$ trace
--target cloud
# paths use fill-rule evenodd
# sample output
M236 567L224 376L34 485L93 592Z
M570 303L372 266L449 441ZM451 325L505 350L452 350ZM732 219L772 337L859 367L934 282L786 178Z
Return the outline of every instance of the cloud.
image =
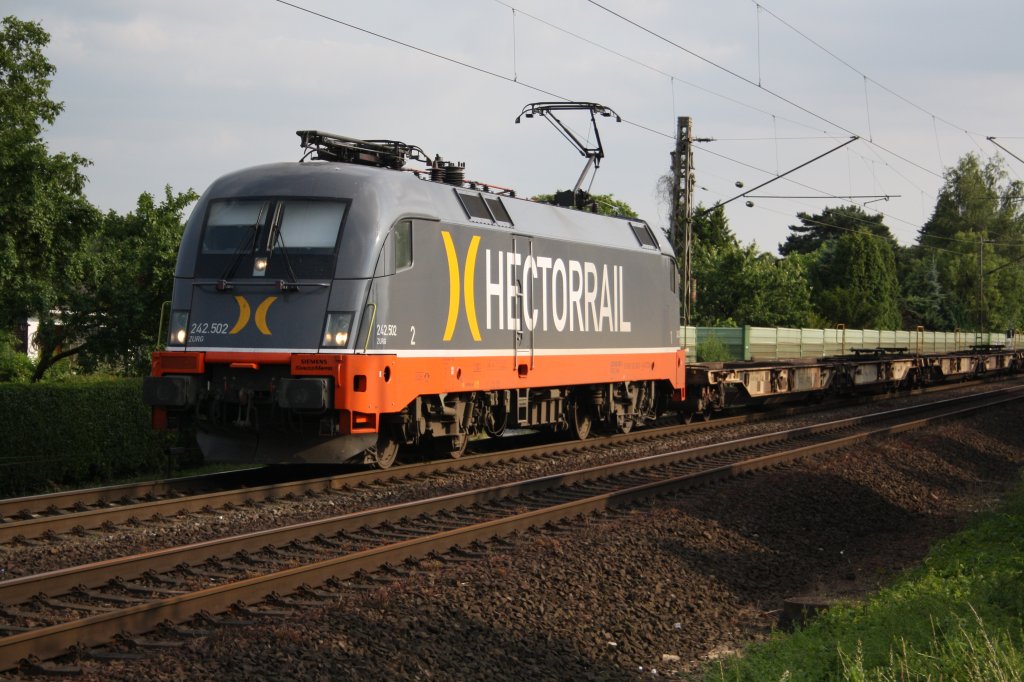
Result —
M105 209L131 210L140 191L161 192L164 185L202 189L218 175L246 165L299 158L296 129L314 127L349 135L401 139L468 164L469 176L533 194L571 186L584 165L581 157L540 120L515 126L512 121L526 102L551 99L528 84L557 95L612 105L629 123L600 125L607 155L592 188L626 201L655 224L665 220L654 187L668 168L676 115L692 115L696 134L721 140L701 145L695 153L699 200L707 204L734 195L736 179L754 185L835 145L846 135L838 126L872 137L878 145L860 142L796 174L769 187L779 194L903 194L868 207L884 207L900 240L910 241L929 214L942 169L969 151L991 153L983 134L1022 135L1024 82L1016 32L1024 19L1024 6L1015 0L939 8L925 0L812 3L779 0L760 10L752 3L601 0L609 7L723 67L704 62L582 0L512 0L519 13L498 2L383 0L369 4L304 0L315 11L491 72L495 77L270 1L51 0L45 3L8 0L8 13L38 19L54 38L47 53L58 69L51 93L67 107L47 137L52 149L79 152L96 162L88 171L90 199ZM837 200L758 200L752 210L735 201L727 212L738 236L770 247L782 240L797 211L819 211ZM841 58L914 103L954 124L950 126L883 90L859 75L765 12L768 8ZM629 57L632 62L538 22L529 13ZM828 130L833 139L793 140ZM722 70L764 84L761 89Z

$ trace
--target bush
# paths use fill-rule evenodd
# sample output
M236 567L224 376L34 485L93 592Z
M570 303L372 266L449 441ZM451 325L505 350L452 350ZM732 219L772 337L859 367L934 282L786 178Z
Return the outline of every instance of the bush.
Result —
M0 496L19 495L67 486L106 483L115 478L159 473L167 468L167 434L155 432L150 427L150 410L142 403L141 378L87 377L35 384L19 383L0 383Z
M23 353L15 350L15 337L9 333L0 333L0 382L25 381L30 380L34 367L32 361Z
M698 362L722 362L734 360L726 344L716 336L711 335L699 342L696 346L696 358Z

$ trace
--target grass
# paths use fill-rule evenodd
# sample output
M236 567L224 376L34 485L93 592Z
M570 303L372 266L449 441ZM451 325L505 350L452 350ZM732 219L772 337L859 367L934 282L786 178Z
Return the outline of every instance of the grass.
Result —
M718 662L706 669L704 680L719 682L755 680L840 680L892 682L909 680L958 681L1021 680L1024 669L1024 487L1020 487L995 510L977 515L965 530L936 544L921 566L902 576L896 584L861 603L836 606L794 633L780 634L765 643L754 645L741 657Z

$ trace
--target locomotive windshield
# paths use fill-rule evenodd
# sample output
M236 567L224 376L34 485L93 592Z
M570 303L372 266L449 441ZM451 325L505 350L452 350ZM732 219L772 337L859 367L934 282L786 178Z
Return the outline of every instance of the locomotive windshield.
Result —
M347 209L347 202L326 200L268 198L211 201L206 219L197 266L197 276L221 279L257 278L266 277L290 281L297 279L328 278L332 277L341 228Z

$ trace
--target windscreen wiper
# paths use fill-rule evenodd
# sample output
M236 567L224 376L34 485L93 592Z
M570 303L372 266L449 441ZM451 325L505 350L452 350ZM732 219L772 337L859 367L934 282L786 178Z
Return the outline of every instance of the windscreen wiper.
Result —
M250 230L244 235L235 252L233 261L222 276L217 283L217 289L222 291L234 288L229 280L233 278L243 256L247 253L252 253L255 249L258 232L269 206L269 202L264 202L260 209L259 213L255 222L250 226Z
M291 281L286 282L283 280L278 280L278 287L283 291L298 291L298 287L297 278L291 265L287 247L283 241L281 225L282 225L285 206L281 203L279 204L269 231L267 247L268 261L276 246L280 243L281 253Z

